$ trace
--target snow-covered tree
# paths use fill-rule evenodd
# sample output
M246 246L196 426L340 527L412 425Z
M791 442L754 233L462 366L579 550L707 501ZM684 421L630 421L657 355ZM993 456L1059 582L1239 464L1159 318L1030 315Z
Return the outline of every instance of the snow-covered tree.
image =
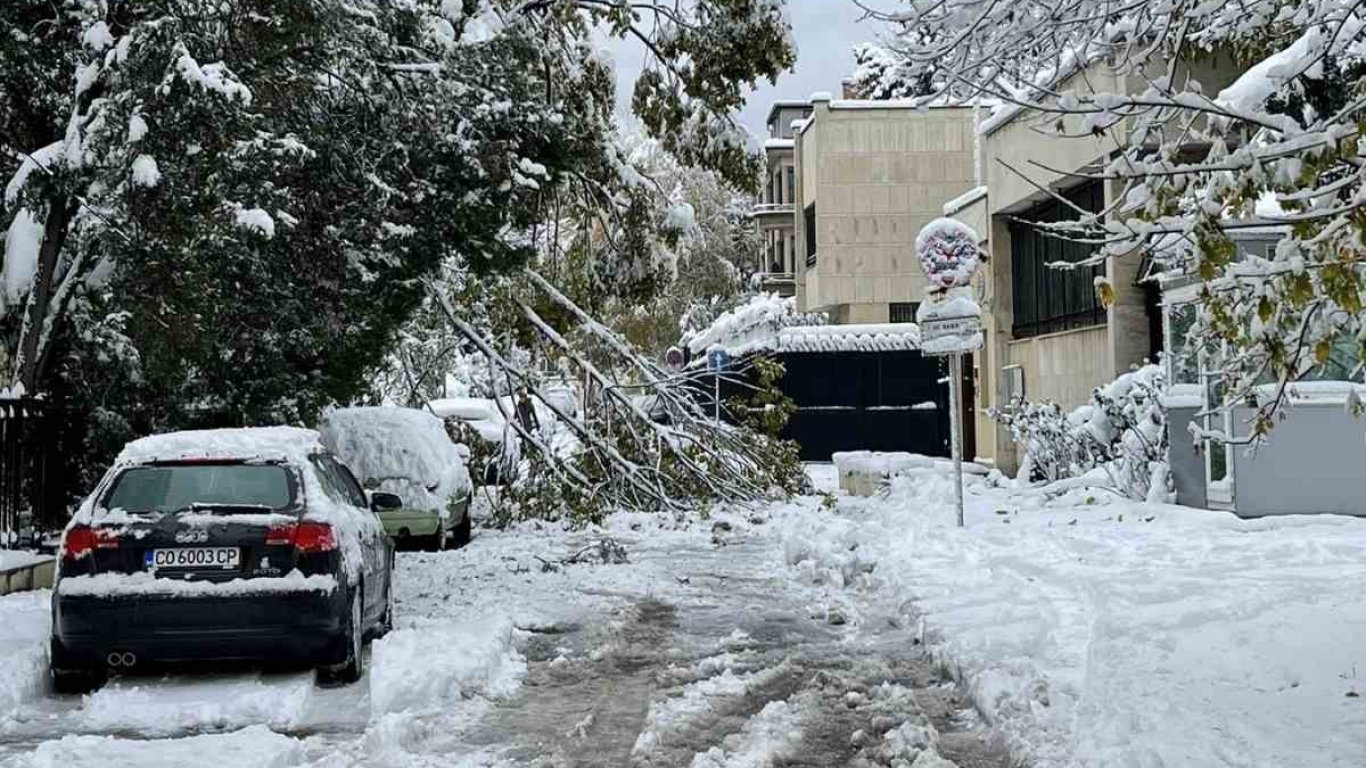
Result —
M858 87L869 93L955 100L987 96L1000 101L991 122L1022 115L1039 130L1065 136L1100 136L1110 149L1104 165L1093 171L1050 167L1046 158L1033 158L1034 169L1107 180L1121 201L1100 215L1082 214L1079 223L1055 228L1060 233L1102 245L1095 259L1154 251L1187 255L1184 266L1204 280L1202 319L1190 338L1222 376L1232 402L1256 397L1262 407L1251 437L1266 435L1288 384L1314 371L1346 346L1359 363L1366 355L1366 309L1363 305L1366 153L1361 136L1366 94L1366 14L1352 0L1218 0L1194 2L907 0L897 13L876 12L901 32L865 56ZM1266 256L1239 256L1228 234L1235 228L1283 224L1286 237ZM1257 383L1280 382L1269 394Z
M638 39L653 55L635 96L643 125L686 161L711 165L738 184L748 184L759 161L730 117L747 82L775 75L793 61L785 16L778 0L612 3L591 0L352 0L139 0L15 0L0 4L0 159L10 173L0 203L5 239L0 316L7 379L29 391L81 386L80 368L100 363L99 335L120 334L134 370L120 381L138 389L138 431L189 422L305 418L324 403L362 394L400 326L423 300L424 279L454 259L476 274L519 266L536 254L537 227L552 219L550 189L573 190L581 205L612 211L644 182L615 147L614 76L593 45L598 33Z

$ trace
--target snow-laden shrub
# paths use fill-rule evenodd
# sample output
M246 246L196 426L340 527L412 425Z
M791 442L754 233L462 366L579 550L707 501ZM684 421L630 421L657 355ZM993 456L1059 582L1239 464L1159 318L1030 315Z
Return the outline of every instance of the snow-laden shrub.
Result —
M1024 454L1019 475L1020 479L1051 483L1101 469L1109 478L1115 489L1131 499L1165 501L1170 494L1167 458L1168 439L1166 411L1160 397L1165 385L1165 374L1161 366L1149 364L1132 371L1093 391L1091 403L1067 413L1055 403L1017 401L1010 410L992 409L991 416L1007 427Z

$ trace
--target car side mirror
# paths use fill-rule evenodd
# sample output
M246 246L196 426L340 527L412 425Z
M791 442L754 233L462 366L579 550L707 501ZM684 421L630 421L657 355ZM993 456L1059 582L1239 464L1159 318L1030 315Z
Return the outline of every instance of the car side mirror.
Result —
M371 509L376 512L398 509L403 506L403 500L397 495L392 493L375 491L371 495Z

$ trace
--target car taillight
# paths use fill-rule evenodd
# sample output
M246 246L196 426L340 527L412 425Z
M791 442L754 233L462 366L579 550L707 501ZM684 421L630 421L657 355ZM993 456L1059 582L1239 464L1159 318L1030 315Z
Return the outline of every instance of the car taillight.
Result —
M62 555L64 559L71 560L79 559L88 555L95 549L115 549L119 547L119 538L115 532L105 529L93 529L84 525L73 527L67 531L62 543Z
M292 545L297 552L323 552L335 550L337 545L331 526L324 523L306 522L280 526L272 526L267 532L266 541L267 545Z

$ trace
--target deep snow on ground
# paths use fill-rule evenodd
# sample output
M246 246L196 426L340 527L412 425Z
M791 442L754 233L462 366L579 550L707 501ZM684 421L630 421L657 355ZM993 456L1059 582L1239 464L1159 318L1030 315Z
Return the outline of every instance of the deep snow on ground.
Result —
M602 528L569 533L553 525L527 524L510 531L479 531L471 545L458 551L399 555L396 630L372 645L366 677L348 688L319 689L307 671L190 670L174 675L120 677L87 697L55 696L46 687L44 646L48 629L48 592L0 597L0 766L181 766L211 755L219 764L250 767L449 766L693 766L697 768L759 768L783 759L789 766L906 765L923 753L922 768L943 752L965 756L963 765L1004 766L1003 756L914 642L914 628L894 614L853 606L853 593L791 578L779 542L766 534L766 510L733 510L683 524L665 516L622 515ZM629 562L602 562L602 541L609 538L624 549ZM895 735L907 729L928 735L916 742ZM801 502L813 514L819 499Z
M1331 516L1297 516L1245 521L1226 513L1123 501L1102 490L1074 491L1052 501L1035 491L995 486L985 478L967 477L966 530L954 527L951 475L940 469L908 469L880 499L841 498L833 516L814 515L799 505L777 512L771 525L786 541L787 559L811 582L841 586L870 598L909 599L935 655L966 684L979 708L1035 766L1358 766L1366 764L1366 698L1366 611L1366 520Z

